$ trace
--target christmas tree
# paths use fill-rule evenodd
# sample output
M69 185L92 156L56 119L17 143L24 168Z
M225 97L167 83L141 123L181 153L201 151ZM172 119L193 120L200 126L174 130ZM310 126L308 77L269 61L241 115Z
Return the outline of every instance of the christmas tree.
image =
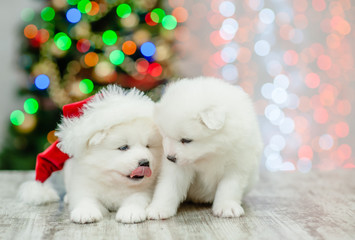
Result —
M161 3L157 0L144 1L102 0L91 1L87 0L53 0L45 1L47 5L39 12L35 13L32 9L25 9L22 13L22 17L25 23L21 32L23 39L20 52L20 65L29 74L25 86L19 90L19 94L26 97L23 108L15 110L10 115L9 132L5 145L0 154L0 169L33 169L35 164L35 156L56 140L55 133L56 124L60 121L61 107L66 104L84 99L94 94L103 86L110 84L117 84L125 88L135 87L144 91L154 99L158 99L160 94L159 87L172 76L171 68L173 31L179 20L179 16L170 14L161 8Z

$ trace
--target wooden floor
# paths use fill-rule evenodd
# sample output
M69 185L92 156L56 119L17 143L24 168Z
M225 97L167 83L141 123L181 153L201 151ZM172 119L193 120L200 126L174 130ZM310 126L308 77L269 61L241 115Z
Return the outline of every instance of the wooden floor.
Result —
M75 224L70 221L67 207L63 202L42 206L28 206L21 203L15 198L18 187L25 180L33 179L33 172L18 172L0 171L0 239L4 240L11 239L56 239L60 240L67 239L122 239L126 240L137 239L204 239L265 239L269 240L284 239L290 240L319 239L331 239L338 240L355 239L355 170L341 170L330 172L315 172L306 174L296 173L263 173L260 182L245 200L244 207L246 211L246 216L236 219L222 219L214 217L211 213L210 206L204 205L185 204L180 208L177 216L165 221L148 221L138 224L123 224L115 222L113 213L98 223L83 225Z

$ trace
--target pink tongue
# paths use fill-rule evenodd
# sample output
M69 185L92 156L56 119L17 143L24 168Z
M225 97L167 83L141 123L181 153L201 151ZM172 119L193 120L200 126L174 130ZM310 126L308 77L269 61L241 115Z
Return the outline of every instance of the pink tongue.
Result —
M146 166L141 166L137 168L131 172L130 177L131 178L133 178L135 176L143 176L150 177L152 173L150 168Z

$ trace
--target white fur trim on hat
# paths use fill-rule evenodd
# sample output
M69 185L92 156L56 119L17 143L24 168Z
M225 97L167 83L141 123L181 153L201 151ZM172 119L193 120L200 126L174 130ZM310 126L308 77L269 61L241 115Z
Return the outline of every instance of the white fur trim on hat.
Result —
M18 198L22 201L29 204L34 205L40 205L48 203L53 202L59 201L59 197L56 191L50 185L46 183L42 183L38 181L28 181L23 183L20 187L18 194Z
M125 90L116 85L109 85L98 93L83 107L81 116L72 118L63 118L61 123L59 125L55 135L59 137L59 142L58 146L63 152L67 153L71 157L80 155L85 149L90 138L99 131L108 129L116 125L139 118L152 118L154 105L153 101L142 92L136 89Z

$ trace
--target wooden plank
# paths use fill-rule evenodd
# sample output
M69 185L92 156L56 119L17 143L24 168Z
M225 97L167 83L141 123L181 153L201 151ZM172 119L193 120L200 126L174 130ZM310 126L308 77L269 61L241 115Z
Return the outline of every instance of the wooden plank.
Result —
M29 206L19 202L16 198L17 189L22 182L34 178L34 172L14 171L0 171L0 239L110 239L224 239L331 239L355 239L355 170L340 170L331 172L314 172L306 174L296 173L262 173L261 180L255 188L246 198L244 204L246 215L237 219L223 219L214 217L211 213L210 205L197 205L186 203L179 209L178 215L170 219L161 221L148 221L138 224L122 224L115 221L115 213L111 213L102 222L83 225L75 224L70 221L67 206L62 202L41 206ZM63 194L62 181L58 175L53 178L56 187Z

